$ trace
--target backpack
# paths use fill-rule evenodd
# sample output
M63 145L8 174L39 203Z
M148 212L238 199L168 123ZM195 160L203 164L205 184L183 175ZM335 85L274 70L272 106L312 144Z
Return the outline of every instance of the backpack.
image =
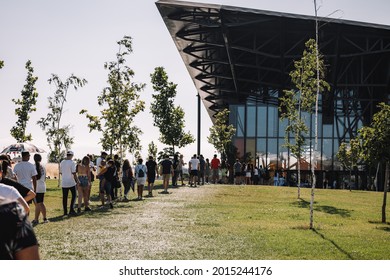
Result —
M144 166L140 165L139 168L138 172L138 176L139 178L143 178L145 175L145 174L142 168Z

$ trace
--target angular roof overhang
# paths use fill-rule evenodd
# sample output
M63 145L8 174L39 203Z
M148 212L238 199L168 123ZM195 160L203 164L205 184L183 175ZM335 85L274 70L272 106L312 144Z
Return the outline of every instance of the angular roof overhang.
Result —
M156 4L211 118L215 113L231 104L237 104L250 101L278 104L278 97L284 89L291 88L289 73L293 68L293 62L301 57L305 42L309 39L315 37L315 17L219 5L159 0ZM327 81L331 84L332 92L339 90L354 90L362 98L375 99L379 102L387 100L390 86L390 27L381 25L335 19L319 19L320 29L319 36L320 51L324 56L327 67Z

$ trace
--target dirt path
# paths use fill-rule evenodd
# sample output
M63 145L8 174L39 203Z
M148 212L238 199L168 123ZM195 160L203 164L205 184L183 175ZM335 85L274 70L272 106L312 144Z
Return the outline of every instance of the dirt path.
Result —
M152 198L148 198L143 201L117 202L113 210L103 209L98 209L90 213L71 218L59 219L47 225L45 232L37 232L41 246L42 259L171 259L193 259L197 252L196 248L202 243L201 237L188 230L194 225L197 219L196 207L191 207L217 191L209 185L201 188L182 187L177 189L171 189L170 195L158 194ZM52 231L47 227L53 227Z

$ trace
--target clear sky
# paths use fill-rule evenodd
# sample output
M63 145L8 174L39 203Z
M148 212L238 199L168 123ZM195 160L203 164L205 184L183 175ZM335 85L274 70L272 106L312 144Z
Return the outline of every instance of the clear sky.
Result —
M153 91L150 82L150 75L158 65L165 67L170 80L178 85L177 104L184 108L187 130L197 137L197 92L171 37L156 7L155 0L71 0L64 1L47 0L0 0L0 60L4 60L5 66L0 72L1 120L0 149L16 141L8 133L18 118L14 114L15 104L10 100L19 98L26 78L25 62L30 59L39 79L36 85L39 95L37 111L32 113L27 129L27 133L32 133L33 143L47 150L46 136L36 123L39 118L46 116L48 109L47 97L53 96L54 86L50 86L47 81L52 73L57 74L64 80L72 73L88 80L88 84L76 92L70 90L62 124L72 124L71 134L75 141L72 147L78 159L88 153L100 153L101 149L99 142L100 136L98 132L89 133L85 116L78 115L81 109L88 109L89 113L100 114L96 98L107 84L107 71L103 69L104 62L113 60L117 51L116 42L126 35L133 37L133 53L128 60L128 64L135 72L134 82L148 84L140 96L146 103L146 110L137 117L136 123L144 132L141 137L143 147L142 156L147 156L147 146L152 141L158 144L159 150L165 146L158 142L159 134L158 129L153 127L149 107ZM390 0L323 0L317 2L321 5L319 16L326 16L336 10L342 10L332 16L343 19L390 25ZM194 2L226 5L299 14L314 15L313 0L199 0ZM202 105L202 153L207 157L211 157L215 150L207 141L211 121ZM180 150L188 161L197 150L196 143Z

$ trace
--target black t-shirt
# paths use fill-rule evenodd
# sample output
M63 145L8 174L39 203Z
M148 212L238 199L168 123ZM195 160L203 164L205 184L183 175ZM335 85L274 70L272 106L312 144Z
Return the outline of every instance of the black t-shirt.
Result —
M167 159L163 160L161 164L162 166L162 174L170 174L171 172L172 163L171 160Z
M146 163L147 170L147 174L150 178L150 176L155 176L156 172L156 167L157 163L153 160L148 160Z
M2 180L0 182L6 185L14 187L20 194L22 197L26 197L30 189L27 188L23 185L18 182L15 181L7 178L2 178Z
M115 176L116 174L116 167L114 166L110 166L112 167L108 167L106 172L103 175L105 179L112 183L114 183L116 180Z

